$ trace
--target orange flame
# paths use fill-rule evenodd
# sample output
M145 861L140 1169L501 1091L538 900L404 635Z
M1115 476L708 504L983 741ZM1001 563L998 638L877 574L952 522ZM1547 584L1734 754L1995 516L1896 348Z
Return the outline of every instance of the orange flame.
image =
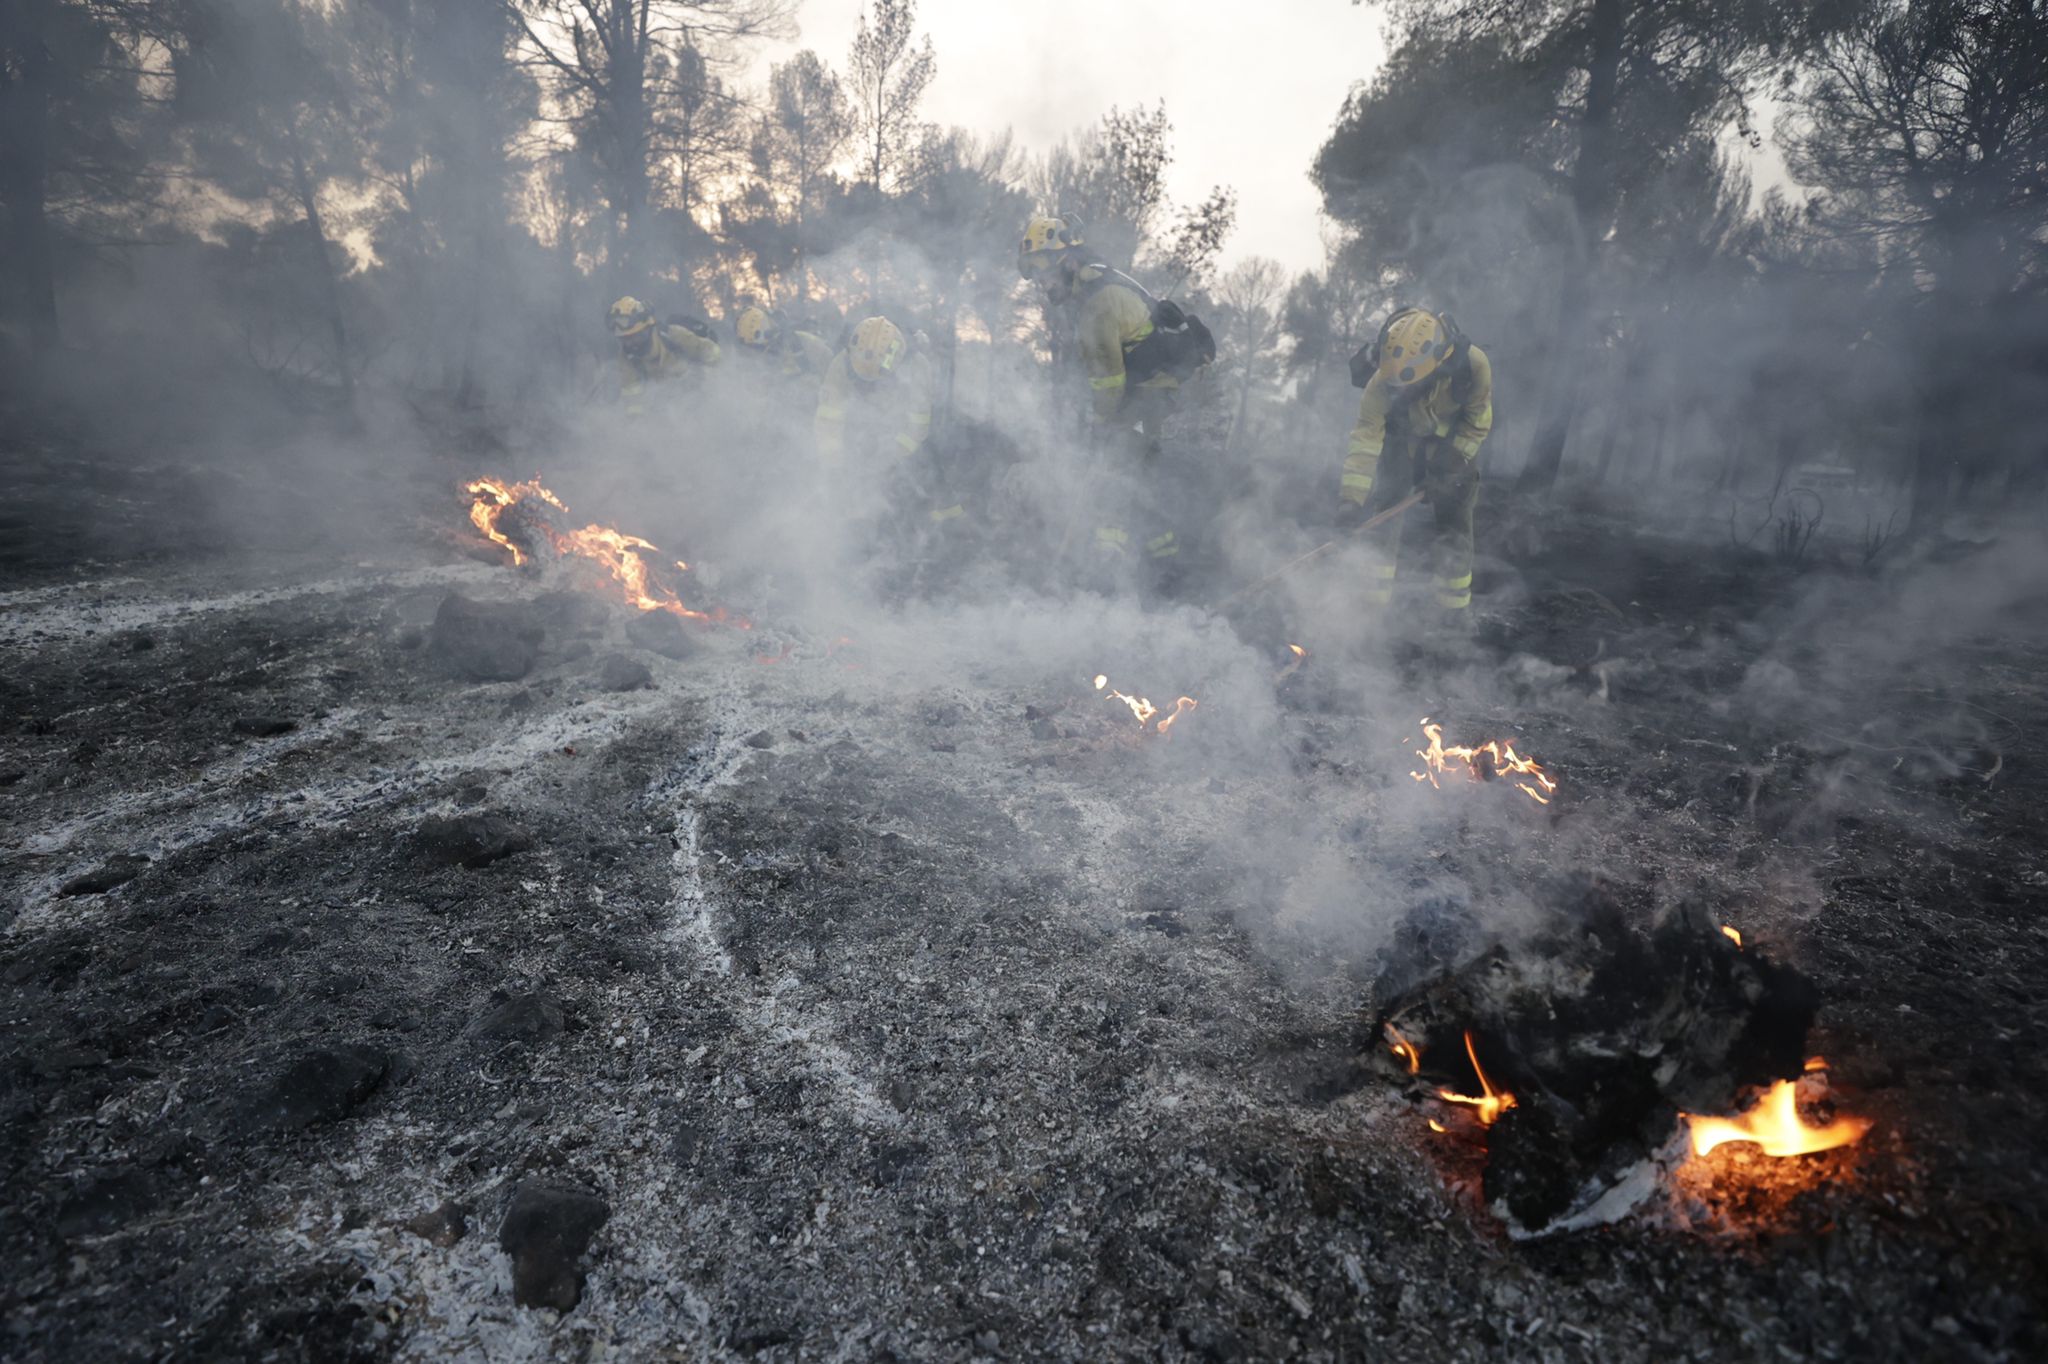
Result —
M1732 926L1724 925L1719 929L1721 933L1734 943L1739 950L1744 945L1742 933Z
M1694 1154L1703 1156L1727 1142L1756 1142L1768 1157L1787 1157L1827 1150L1859 1142L1873 1124L1867 1119L1843 1117L1823 1126L1809 1126L1798 1112L1795 1082L1782 1079L1773 1084L1756 1106L1735 1120L1686 1114Z
M1130 709L1142 730L1161 712L1148 698L1131 696L1108 687L1107 674L1097 674L1093 680L1094 689L1104 693L1104 699L1121 701ZM1173 711L1160 720L1156 728L1157 733L1166 736L1177 719L1184 714L1197 708L1198 703L1192 697L1180 696L1174 703Z
M466 485L465 490L475 498L469 513L472 524L491 541L510 551L515 566L524 565L527 557L517 544L499 530L498 523L506 510L530 496L565 513L567 509L555 494L541 484L537 476L531 480L510 484L491 478L479 478Z
M1482 781L1490 776L1506 776L1519 789L1541 804L1548 804L1558 785L1539 764L1516 753L1512 745L1494 741L1475 747L1442 744L1442 727L1425 718L1419 723L1429 741L1429 748L1415 750L1416 756L1424 761L1425 770L1410 773L1413 778L1440 788L1438 778L1450 760L1463 761L1468 776ZM1483 755L1488 759L1489 767L1482 771L1478 760Z
M1459 1095L1447 1089L1439 1089L1438 1097L1449 1102L1472 1106L1482 1126L1491 1126L1503 1112L1516 1106L1515 1095L1495 1090L1478 1062L1471 1032L1467 1029L1464 1034L1465 1047L1482 1090L1482 1096L1478 1097Z
M751 622L718 608L708 613L687 608L673 589L655 579L643 551L658 553L658 548L647 540L596 524L572 531L560 531L546 521L536 521L531 527L547 539L557 555L584 559L603 566L622 588L626 601L643 611L663 610L684 618L751 629ZM491 478L477 478L464 486L474 499L469 514L472 524L490 540L512 552L514 565L523 565L529 556L500 529L500 521L507 511L530 498L566 515L568 509L560 498L536 479L510 484ZM688 571L687 563L679 559L674 561L677 571Z
M1391 1052L1403 1061L1410 1076L1419 1072L1420 1058L1418 1049L1396 1029L1390 1022L1383 1026L1383 1031Z
M1287 646L1293 658L1276 674L1274 680L1276 684L1290 676L1302 667L1308 656L1307 651L1299 644L1291 644Z

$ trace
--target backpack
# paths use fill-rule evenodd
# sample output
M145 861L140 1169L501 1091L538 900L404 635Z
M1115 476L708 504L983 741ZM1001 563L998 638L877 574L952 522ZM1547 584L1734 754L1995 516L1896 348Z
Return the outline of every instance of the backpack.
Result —
M1090 295L1113 283L1136 293L1148 306L1153 332L1125 351L1125 366L1128 383L1141 384L1165 372L1179 381L1187 381L1202 367L1214 362L1217 352L1212 332L1201 320L1171 300L1158 300L1132 278L1107 266L1089 290Z
M706 319L689 314L677 313L669 315L666 321L667 325L680 327L706 340L715 339L711 325Z

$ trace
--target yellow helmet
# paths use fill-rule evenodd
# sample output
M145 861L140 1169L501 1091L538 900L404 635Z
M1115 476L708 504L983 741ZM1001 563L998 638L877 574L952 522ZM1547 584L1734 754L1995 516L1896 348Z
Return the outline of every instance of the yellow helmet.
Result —
M1066 251L1084 244L1078 226L1061 217L1038 214L1031 219L1025 227L1019 250L1019 274L1027 280L1038 278L1059 260Z
M768 312L759 306L749 306L738 315L735 329L738 342L749 349L758 350L766 349L774 335L779 329Z
M856 376L867 381L874 381L893 368L907 348L907 342L899 328L885 317L875 316L864 320L855 327L849 349L849 365Z
M624 295L610 306L607 316L609 326L613 335L622 339L639 334L655 326L654 318L646 306L634 297Z
M1398 390L1411 388L1427 381L1451 358L1456 348L1456 336L1440 316L1421 309L1408 309L1391 318L1382 332L1378 374L1388 386Z

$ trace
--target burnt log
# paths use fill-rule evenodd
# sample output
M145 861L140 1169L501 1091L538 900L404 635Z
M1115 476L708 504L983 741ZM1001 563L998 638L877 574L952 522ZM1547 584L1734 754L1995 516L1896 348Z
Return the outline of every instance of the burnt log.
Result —
M1649 923L1647 913L1631 914L1605 885L1583 880L1566 888L1541 926L1515 941L1491 940L1418 977L1416 940L1439 947L1462 936L1445 930L1443 906L1433 906L1395 940L1405 945L1384 971L1371 1046L1385 1056L1397 1040L1414 1049L1415 1079L1435 1091L1481 1097L1488 1087L1515 1096L1487 1130L1486 1203L1516 1234L1535 1235L1617 1217L1654 1186L1655 1168L1674 1148L1682 1112L1732 1112L1744 1089L1798 1076L1820 996L1801 973L1737 946L1703 910L1688 907Z

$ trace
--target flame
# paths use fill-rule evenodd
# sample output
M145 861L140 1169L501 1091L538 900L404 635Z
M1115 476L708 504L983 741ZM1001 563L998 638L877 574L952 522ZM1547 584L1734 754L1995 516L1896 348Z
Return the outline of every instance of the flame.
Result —
M505 548L512 554L514 566L522 566L528 558L517 544L499 530L498 522L507 510L529 496L565 513L567 509L555 494L539 483L537 474L534 479L510 484L488 477L479 478L467 484L464 489L475 498L469 513L473 525L491 541Z
M1290 643L1287 647L1291 653L1291 660L1274 677L1275 684L1284 680L1302 667L1308 656L1307 651L1300 645Z
M581 558L603 566L622 588L626 601L643 611L663 610L684 618L751 629L751 622L718 608L706 613L686 607L674 590L655 578L644 552L659 553L658 548L647 540L596 523L574 531L561 531L545 519L531 521L531 529L544 536L559 556ZM464 485L473 500L469 515L472 524L488 539L512 552L514 566L523 565L529 557L499 526L507 512L529 498L565 515L569 508L536 478L511 484L483 476ZM686 561L673 560L677 571L689 571Z
M1827 1150L1859 1142L1873 1124L1867 1119L1845 1117L1823 1126L1809 1126L1798 1112L1795 1082L1782 1080L1775 1082L1756 1106L1735 1120L1686 1114L1694 1154L1703 1156L1727 1142L1756 1142L1768 1157L1787 1157Z
M1738 949L1743 948L1743 937L1739 930L1730 925L1723 925L1720 929L1721 933L1734 943Z
M1121 701L1130 709L1142 730L1160 713L1160 709L1147 698L1131 696L1108 687L1107 674L1097 674L1093 680L1094 690L1104 693L1104 699ZM1194 698L1183 696L1176 699L1172 713L1159 720L1155 732L1166 736L1177 719L1184 714L1197 708L1198 704Z
M1475 747L1445 746L1442 741L1442 728L1425 717L1419 724L1429 740L1429 748L1414 750L1425 765L1425 770L1410 772L1413 778L1440 787L1438 777L1450 760L1462 761L1469 776L1478 780L1501 776L1509 778L1515 786L1540 804L1548 804L1558 785L1539 764L1516 753L1512 745L1494 741ZM1477 761L1484 754L1490 766L1483 771Z
M1439 1089L1438 1097L1449 1102L1472 1106L1482 1126L1491 1126L1503 1112L1516 1106L1516 1100L1512 1094L1495 1090L1478 1062L1470 1029L1464 1032L1465 1047L1482 1090L1482 1097L1459 1095L1447 1089Z
M1448 1129L1441 1123L1435 1119L1431 1118L1426 1120L1431 1131L1438 1133L1445 1133Z
M1396 1029L1390 1022L1382 1026L1390 1051L1404 1062L1410 1076L1419 1072L1420 1058L1418 1049Z

